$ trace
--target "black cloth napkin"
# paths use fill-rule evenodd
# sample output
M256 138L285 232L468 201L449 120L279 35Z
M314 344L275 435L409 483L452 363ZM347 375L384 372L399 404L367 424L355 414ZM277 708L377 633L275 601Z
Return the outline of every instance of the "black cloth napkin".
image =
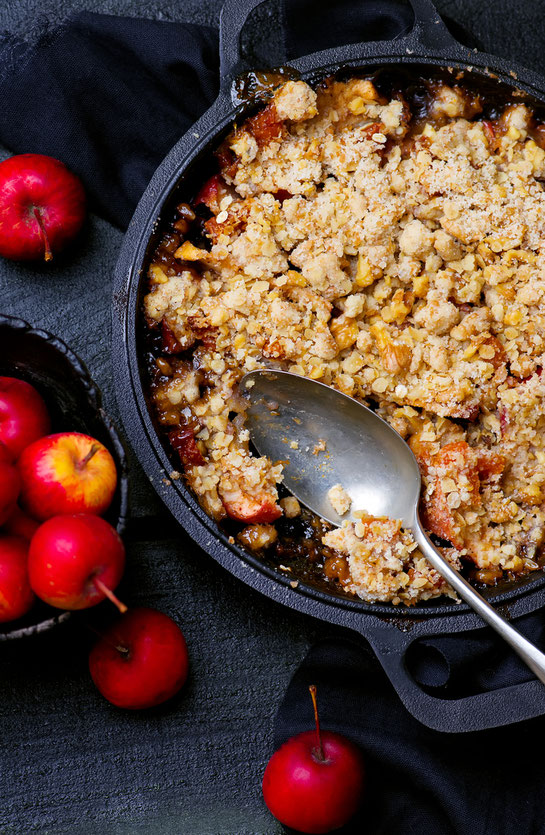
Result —
M0 143L14 153L30 152L46 154L60 159L82 178L94 211L121 228L127 226L137 203L159 163L179 138L213 101L218 91L218 53L217 32L209 27L85 13L71 17L64 26L46 33L33 46L5 34L0 41Z
M153 172L169 149L213 101L219 87L217 31L203 26L81 13L31 45L6 33L0 39L0 143L14 153L37 152L60 158L83 179L93 210L124 229ZM323 723L360 741L368 755L370 790L360 833L487 834L545 832L545 821L538 790L544 767L525 759L545 728L545 720L536 720L511 728L460 736L446 736L423 728L405 711L373 656L359 645L337 641L314 647L294 678L277 718L276 743L310 724L307 684L319 685ZM284 10L284 25L278 33L287 58L346 42L398 37L411 29L413 13L403 0L367 1L289 0ZM528 680L532 674L485 629L469 635L430 639L415 647L410 659L411 673L431 692L442 694L450 687L462 695ZM545 619L539 612L520 621L527 635L543 642ZM468 41L453 24L456 37Z

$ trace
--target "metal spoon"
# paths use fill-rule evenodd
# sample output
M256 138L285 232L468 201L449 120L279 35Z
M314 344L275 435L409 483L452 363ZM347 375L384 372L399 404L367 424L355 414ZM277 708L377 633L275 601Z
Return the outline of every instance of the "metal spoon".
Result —
M273 370L259 370L246 374L240 384L242 394L250 401L246 423L257 451L275 461L284 460L284 484L301 502L320 516L336 525L354 517L350 511L340 518L327 499L328 489L339 482L352 499L351 508L376 516L385 516L401 520L404 528L411 531L422 553L467 604L509 644L541 681L545 684L545 655L510 624L450 565L431 542L421 524L418 512L421 478L417 462L409 446L390 425L356 400L318 382L288 372Z

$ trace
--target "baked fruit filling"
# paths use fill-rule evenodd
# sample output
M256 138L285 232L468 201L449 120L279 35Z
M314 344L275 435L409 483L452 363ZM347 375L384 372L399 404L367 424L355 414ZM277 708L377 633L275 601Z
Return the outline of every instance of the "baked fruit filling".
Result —
M282 464L254 454L244 425L245 405L237 386L242 374L263 366L280 368L324 382L376 409L409 443L419 461L423 482L421 512L425 527L455 566L464 567L477 582L492 584L542 567L545 514L545 378L541 377L545 344L545 132L525 105L515 102L485 119L481 100L454 83L422 82L417 95L382 94L369 78L324 82L316 91L302 81L289 81L277 90L263 109L233 130L217 151L219 172L206 182L191 203L180 204L150 263L145 316L152 340L151 389L158 418L180 460L184 476L205 510L244 545L289 571L296 560L305 561L328 582L366 600L408 604L453 592L429 565L398 521L366 517L333 530L282 491ZM335 485L336 500L343 500L341 485Z

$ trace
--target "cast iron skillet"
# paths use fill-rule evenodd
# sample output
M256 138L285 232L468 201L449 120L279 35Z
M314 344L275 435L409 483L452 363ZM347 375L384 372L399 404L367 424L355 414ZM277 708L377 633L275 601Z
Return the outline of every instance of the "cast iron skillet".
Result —
M34 385L46 402L52 421L53 431L77 431L87 433L101 441L113 455L118 473L118 482L114 499L105 517L122 534L126 528L128 501L128 480L126 454L116 429L101 405L101 394L84 364L61 339L45 331L37 329L27 322L10 316L0 315L0 376L15 376ZM73 613L54 609L37 599L31 610L23 617L16 621L0 624L0 642L33 636L47 631L69 619Z
M464 605L437 601L425 602L410 610L344 598L300 582L295 589L290 586L291 579L228 541L181 482L167 479L174 463L150 414L146 392L140 306L145 289L141 277L156 240L157 227L175 188L188 193L207 176L210 156L235 119L240 122L253 106L238 101L234 80L249 68L240 54L240 33L250 13L264 0L227 0L222 11L220 30L221 90L215 103L180 140L159 167L140 202L125 237L116 271L113 322L113 353L119 404L127 431L141 463L161 498L182 526L205 551L230 572L270 598L318 618L356 630L368 639L407 709L426 726L448 732L479 730L527 719L545 713L545 688L536 680L490 692L465 695L461 698L439 698L424 691L407 671L406 652L415 639L435 635L461 633L481 627L483 622ZM424 76L450 68L465 71L464 83L498 96L498 103L527 101L544 116L545 78L496 57L464 47L453 39L429 0L410 0L416 18L411 33L391 41L368 42L325 50L290 62L303 79L314 82L334 73L353 74L394 66ZM537 610L545 603L545 575L540 570L507 589L490 589L488 595L504 614L511 618Z

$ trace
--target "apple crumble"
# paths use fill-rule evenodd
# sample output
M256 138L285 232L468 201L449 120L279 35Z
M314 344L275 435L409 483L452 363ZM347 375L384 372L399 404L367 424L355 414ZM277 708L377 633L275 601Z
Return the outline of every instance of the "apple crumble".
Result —
M190 203L181 203L152 258L144 313L155 344L152 391L158 418L182 463L185 478L205 510L247 547L287 568L296 555L316 565L328 582L366 600L408 604L453 592L427 562L399 521L365 516L334 529L303 508L281 488L282 464L254 454L245 424L246 403L236 387L243 374L262 366L281 368L326 383L376 409L409 443L420 465L423 482L421 513L424 525L452 564L465 569L476 582L493 584L540 568L545 528L545 379L542 375L545 334L545 135L526 105L514 101L501 111L485 116L486 102L456 84L422 80L418 98L383 89L370 78L345 80L327 80L315 90L301 80L284 83L261 110L231 131L216 153L219 168ZM335 488L330 500L345 507L345 497Z

